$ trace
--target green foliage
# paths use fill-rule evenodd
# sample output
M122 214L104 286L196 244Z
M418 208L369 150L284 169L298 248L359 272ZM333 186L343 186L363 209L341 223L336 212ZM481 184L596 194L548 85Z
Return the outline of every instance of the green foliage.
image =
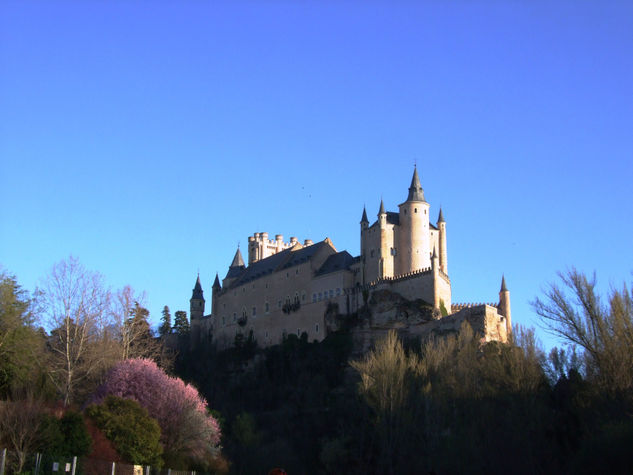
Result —
M34 326L35 318L31 310L32 302L28 293L21 288L14 276L9 275L0 269L0 397L5 398L15 391L26 389L37 392L42 392L43 388L41 383L42 367L41 362L44 358L44 337Z
M161 433L160 428L156 420L149 417L146 409L142 408L136 401L108 395L102 404L88 406L86 413L112 443L121 456L130 463L145 465L161 465L162 448L159 441Z
M188 321L186 311L176 311L174 315L174 322L173 329L176 334L181 337L188 336L190 331L189 321Z
M82 416L79 412L69 410L59 419L48 414L43 414L41 420L39 431L39 450L55 456L64 457L69 457L76 456L81 457L86 455L91 451L92 440L89 434Z
M445 303L443 299L440 299L440 310L442 317L446 317L448 314L448 312L446 308Z
M158 330L161 337L170 334L172 329L171 326L171 316L170 311L168 306L164 306L164 308L162 312L161 323Z

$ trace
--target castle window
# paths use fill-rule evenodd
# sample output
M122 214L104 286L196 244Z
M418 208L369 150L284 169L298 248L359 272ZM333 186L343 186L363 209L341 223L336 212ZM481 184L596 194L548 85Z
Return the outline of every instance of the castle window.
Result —
M245 318L246 318L247 314L246 310L243 306L242 313L242 317Z
M319 331L319 324L317 324L319 323L315 324L315 332L318 333Z
M417 208L414 208L414 213L417 213Z
M405 208L404 210L404 214L406 215L407 214L407 210Z
M341 292L341 290L342 289L338 288L336 290L336 296L340 296Z
M256 306L253 306L252 309L252 316L256 316Z
M297 336L300 336L301 332L300 329L297 329Z
M321 301L322 299L322 294L323 293L319 292L318 297L318 301Z
M334 295L334 293L333 289L330 289L329 292L329 296L331 299Z
M317 301L317 297L316 293L313 293L312 298L312 302L315 303Z
M222 324L225 325L226 324L224 315L222 318Z
M302 292L301 298L302 302L305 302L306 298L306 293L304 292Z
M233 322L237 321L236 320L236 313L234 313L233 316Z
M372 248L370 255L370 257L372 257L373 259L374 255L374 251Z
M265 302L265 313L269 313L269 303L267 302Z
M278 308L281 308L282 306L282 300L278 300Z
M300 270L296 269L295 274L298 275L299 271Z

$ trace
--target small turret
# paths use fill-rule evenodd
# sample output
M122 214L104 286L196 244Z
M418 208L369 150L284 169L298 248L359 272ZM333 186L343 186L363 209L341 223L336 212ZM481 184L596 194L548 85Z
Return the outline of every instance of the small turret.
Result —
M512 334L511 308L510 299L510 293L507 288L505 280L505 276L503 274L501 286L499 294L499 298L498 313L506 317L506 327L508 338L510 338Z
M227 273L222 283L222 287L226 289L233 282L240 276L245 269L244 260L243 260L239 246L237 250Z
M444 219L442 208L440 206L439 214L437 222L437 227L439 231L438 237L439 239L439 263L441 271L448 276L447 255L447 248L446 227L446 223Z
M190 314L191 320L202 318L204 314L205 301L203 296L203 292L200 281L199 274L198 276L192 292L192 296L190 300Z
M216 271L216 274L214 282L212 288L214 290L219 290L221 289L221 285L219 279L218 273Z
M230 266L230 268L239 267L244 267L245 265L241 253L239 246L238 247L238 248L232 262Z
M368 219L366 211L366 207L364 206L363 208L363 212L362 217L360 222L361 226L361 228L366 228L369 222L368 223Z

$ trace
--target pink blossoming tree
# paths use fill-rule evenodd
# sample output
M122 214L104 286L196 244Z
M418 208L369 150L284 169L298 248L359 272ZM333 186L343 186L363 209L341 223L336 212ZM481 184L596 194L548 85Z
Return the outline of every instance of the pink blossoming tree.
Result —
M105 383L99 387L92 402L99 403L108 395L114 395L122 398L135 400L146 409L151 417L157 420L162 432L161 439L164 449L165 464L180 465L191 461L199 465L206 465L219 455L220 431L218 423L208 412L206 402L194 387L184 383L181 379L169 376L151 360L140 358L123 360L113 367L106 378Z

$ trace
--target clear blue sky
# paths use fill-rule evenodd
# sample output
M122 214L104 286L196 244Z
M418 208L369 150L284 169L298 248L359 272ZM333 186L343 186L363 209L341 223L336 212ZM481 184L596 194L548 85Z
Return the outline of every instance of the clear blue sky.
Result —
M586 272L596 271L604 289L630 280L633 263L633 1L348 2L319 1L187 2L3 2L0 9L0 263L31 291L54 263L73 253L90 269L102 272L113 289L128 284L146 294L154 324L163 306L186 310L198 269L208 302L216 270L223 278L237 245L257 230L319 240L330 237L338 249L359 253L359 223L364 203L371 217L377 213L381 195L389 211L405 200L415 161L434 218L442 204L448 228L449 269L455 302L496 301L502 272L511 291L514 321L532 327L536 320L529 303L558 272L574 265Z

